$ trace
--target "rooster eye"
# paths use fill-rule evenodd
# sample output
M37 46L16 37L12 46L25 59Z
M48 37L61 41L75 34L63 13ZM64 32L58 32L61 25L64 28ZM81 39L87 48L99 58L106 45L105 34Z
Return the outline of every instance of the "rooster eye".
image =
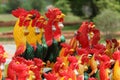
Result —
M30 16L31 19L35 19L36 15L37 14L32 14L34 15Z

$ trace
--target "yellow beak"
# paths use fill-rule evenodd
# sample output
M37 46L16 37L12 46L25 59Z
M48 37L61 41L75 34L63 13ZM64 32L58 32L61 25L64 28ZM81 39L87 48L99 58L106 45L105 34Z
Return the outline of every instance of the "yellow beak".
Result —
M28 14L26 18L26 20L31 20L31 17L34 15Z
M65 16L66 15L62 13L61 16L61 18L64 18Z
M57 16L57 19L64 18L65 16L63 13L62 14Z
M8 57L8 55L5 51L3 57L6 58Z

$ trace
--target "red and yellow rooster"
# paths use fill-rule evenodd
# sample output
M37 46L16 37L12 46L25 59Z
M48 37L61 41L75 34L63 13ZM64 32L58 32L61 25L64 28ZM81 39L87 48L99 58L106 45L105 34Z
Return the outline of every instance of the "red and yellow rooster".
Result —
M14 27L13 33L14 37L14 40L16 45L16 49L15 56L18 55L23 54L21 53L25 52L26 48L26 39L25 34L26 34L24 29L25 27L24 26L24 22L26 18L28 15L28 11L25 10L21 8L19 8L17 9L12 11L12 13L15 17L19 18L18 19Z
M120 51L119 50L113 53L113 59L115 60L115 64L113 68L113 74L112 79L115 80L120 80Z
M6 62L7 53L5 51L3 46L1 44L0 47L0 66L1 64ZM0 67L0 80L2 80L2 71Z

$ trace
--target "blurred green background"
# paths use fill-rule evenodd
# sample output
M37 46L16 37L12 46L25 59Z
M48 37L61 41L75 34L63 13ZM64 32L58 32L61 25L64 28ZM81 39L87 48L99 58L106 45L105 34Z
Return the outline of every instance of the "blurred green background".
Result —
M115 35L114 33L119 32L120 30L120 0L0 0L0 21L4 21L5 22L10 21L14 21L17 19L11 15L11 11L20 7L23 8L27 9L26 10L36 9L41 12L40 13L44 15L44 14L50 6L51 7L56 7L60 8L65 15L66 15L65 19L65 23L71 23L71 25L66 25L63 31L71 30L73 31L78 29L82 21L93 21L95 23L96 27L100 29L101 32L105 32L103 33L105 34L103 38L105 39L118 38L118 40L120 36L119 34ZM12 31L13 27L9 26L9 28L3 27L5 26L0 26L0 32ZM75 23L77 24L74 24Z

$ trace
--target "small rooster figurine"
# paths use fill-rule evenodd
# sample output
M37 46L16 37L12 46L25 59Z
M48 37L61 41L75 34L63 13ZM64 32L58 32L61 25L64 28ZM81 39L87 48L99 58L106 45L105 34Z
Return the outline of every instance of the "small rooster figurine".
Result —
M28 29L29 33L26 37L27 41L30 45L33 45L31 46L35 49L33 50L36 50L36 44L37 40L36 31L35 24L40 16L40 13L36 10L31 10L30 12L29 10L29 14L28 12L30 22L27 29Z
M112 79L115 80L120 80L120 51L119 50L113 53L113 59L115 60L115 64L113 68L113 74Z
M116 39L111 39L113 40L106 40L106 49L105 53L111 58L112 58L112 54L116 51L119 45L119 44Z
M100 80L110 80L110 76L109 75L110 71L109 67L110 69L110 58L106 55L102 55L100 58L100 63L99 70Z
M28 16L27 20L29 21L27 28L27 29L29 33L30 34L26 35L26 41L27 45L26 43L26 49L23 55L22 56L27 59L33 59L35 57L35 53L34 55L35 51L38 49L37 46L38 48L37 44L37 40L36 29L35 24L40 16L40 13L36 10L32 10L28 12ZM39 52L39 54L40 54L40 53Z
M41 73L42 75L42 69L44 65L43 61L41 59L35 58L32 60L27 60L21 57L14 57L12 61L9 63L7 73L7 79L10 80L28 80L26 79L33 80L42 80Z
M0 66L1 64L6 62L7 53L5 51L3 46L1 44L0 47ZM2 71L0 67L0 80L2 80Z

